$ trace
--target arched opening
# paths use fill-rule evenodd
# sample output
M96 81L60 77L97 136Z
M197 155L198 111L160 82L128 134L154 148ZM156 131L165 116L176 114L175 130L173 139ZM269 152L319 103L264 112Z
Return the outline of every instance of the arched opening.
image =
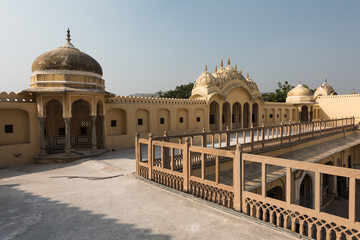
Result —
M307 174L305 174L300 187L300 206L303 206L308 208L312 208L313 204L313 186L311 177Z
M20 109L8 109L4 108L0 110L0 145L16 144L29 143L30 141L29 113L27 111Z
M218 127L219 118L218 120L219 112L219 104L216 102L214 101L210 103L209 119L210 129L210 130L214 131L215 130L219 130Z
M199 108L195 110L195 129L199 131L203 130L201 129L204 128L205 128L205 111L203 109Z
M301 122L305 122L309 121L308 116L308 108L307 106L303 106L301 109Z
M279 187L281 186L277 186L267 191L267 197L268 197L284 201L285 200L284 196L284 192L283 188Z
M45 109L44 133L45 139L45 146L48 151L59 150L63 150L65 146L65 124L63 116L63 108L62 104L59 100L53 99L46 104Z
M108 110L106 114L107 122L107 134L108 136L119 135L126 135L127 125L126 116L126 112L124 109L118 108L114 108L109 110Z
M77 147L90 147L91 145L91 130L92 132L91 123L90 113L91 111L90 104L86 101L82 99L80 99L73 102L72 107L72 115L70 123L70 134L71 138L72 146Z
M159 109L157 113L157 128L159 132L163 132L170 129L170 114L169 110L165 109Z
M254 127L258 127L259 125L258 126L259 122L259 105L256 103L253 104L252 113L252 122Z
M222 120L222 129L226 129L227 126L230 126L230 104L228 102L224 102L226 103L223 103L223 107Z
M242 115L242 111L241 104L237 102L233 104L232 117L232 128L235 129L241 128Z
M149 132L150 130L150 123L149 114L148 110L144 109L138 109L136 112L136 118L135 122L136 126L136 132L142 133L143 132Z
M310 110L310 115L309 113L310 117L309 121L313 121L313 108L311 105Z
M248 111L250 111L249 107L249 103L246 102L244 105L243 116L243 127L246 128L250 127L249 122L249 116L250 112Z
M185 130L188 129L188 110L186 109L179 109L177 112L177 129L181 130Z

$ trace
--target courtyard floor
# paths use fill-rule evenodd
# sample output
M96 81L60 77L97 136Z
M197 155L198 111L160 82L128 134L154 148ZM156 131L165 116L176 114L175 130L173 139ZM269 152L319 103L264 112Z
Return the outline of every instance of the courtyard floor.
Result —
M140 180L133 175L135 169L134 148L109 152L100 157L61 164L34 164L0 169L0 239L295 239L295 237L249 220L245 218L232 215L188 198L183 197Z

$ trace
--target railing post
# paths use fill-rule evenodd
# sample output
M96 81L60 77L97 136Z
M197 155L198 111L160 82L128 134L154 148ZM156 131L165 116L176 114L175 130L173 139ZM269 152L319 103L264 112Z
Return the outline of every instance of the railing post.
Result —
M139 133L135 133L135 149L136 165L136 175L139 175L139 164L140 158L139 153L140 155L139 146L140 148L139 143Z
M291 193L292 188L291 184L292 184L291 176L292 178L291 173L291 169L292 168L288 167L286 169L286 192L285 190L286 194L286 202L290 207L291 201Z
M322 133L322 120L320 118L320 128L319 126L320 130L319 128L320 134L321 137Z
M299 139L299 143L301 140L302 126L300 122L299 125L299 137L298 135Z
M289 143L291 143L292 129L292 124L290 120L289 123L289 135L288 133L289 137Z
M315 201L314 206L315 211L318 213L320 212L321 202L321 193L322 195L321 187L321 183L320 172L316 171L315 172L315 189L314 193L315 197L314 196Z
M345 137L345 126L346 122L344 125L344 118L342 118L342 123L343 133ZM345 117L345 119L346 119L346 118Z
M280 122L280 142L282 145L283 141L283 133L284 127L283 126L283 122Z
M184 176L183 190L184 192L188 192L189 190L189 168L190 156L189 147L190 143L189 142L189 138L187 137L186 136L184 145L183 160L183 178Z
M152 137L152 133L149 134L148 143L148 168L149 174L148 172L149 180L153 180L153 170L152 172L153 166L153 150L152 141L153 141Z
M239 211L241 211L242 207L241 208L242 202L242 174L242 168L241 170L242 164L241 165L242 160L242 156L241 145L237 143L236 147L235 154L233 161L233 176L234 196L234 210Z
M202 130L202 147L207 147L207 135L204 127Z
M354 130L355 128L355 116L353 114L352 123L353 121L352 125L354 126L352 126Z
M254 131L253 124L251 124L250 133L250 139L251 147L251 151L254 151Z
M348 206L349 213L348 211L349 221L352 221L350 222L355 223L355 211L356 203L355 199L356 195L356 180L354 177L350 177L349 180L349 208Z
M261 165L261 183L262 181L261 188L261 194L264 199L266 196L266 163L262 162Z
M229 126L227 126L226 129L226 149L229 149L230 147L230 133Z
M162 147L162 157L163 161L162 168L170 168L169 153L169 148L165 147ZM168 136L167 131L164 131L163 140L164 142L168 142L169 140Z
M262 123L261 128L262 143L262 148L264 148L265 138L264 123Z
M315 124L313 120L312 122L312 138L314 138L315 126Z

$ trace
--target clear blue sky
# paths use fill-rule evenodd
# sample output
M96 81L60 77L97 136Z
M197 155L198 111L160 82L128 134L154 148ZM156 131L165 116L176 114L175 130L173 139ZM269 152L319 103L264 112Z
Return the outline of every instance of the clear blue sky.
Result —
M247 71L258 85L261 92L273 91L277 86L277 82L286 80L295 86L299 80L315 89L327 77L329 83L340 93L350 93L354 88L360 93L360 1L230 1L172 1L168 0L158 1L92 1L68 0L56 1L25 1L3 0L0 6L0 56L1 91L19 91L29 87L32 61L42 53L56 48L65 42L67 27L71 29L72 42L77 48L97 59L103 69L107 90L120 95L142 92L153 92L172 89L177 85L192 82L203 72L205 64L213 73L215 65L220 65L220 59L230 57L232 65L237 64L245 75Z

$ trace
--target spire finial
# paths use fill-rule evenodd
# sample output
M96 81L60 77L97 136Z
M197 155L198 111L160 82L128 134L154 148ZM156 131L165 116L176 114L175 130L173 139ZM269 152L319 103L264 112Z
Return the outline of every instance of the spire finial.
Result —
M70 31L68 27L67 32L67 40L66 38L67 42L69 42L71 41L70 35Z
M223 59L221 59L221 63L220 66L223 67Z
M242 69L240 69L240 73L242 76Z
M235 64L235 71L237 71L237 64Z
M247 73L247 79L249 79L249 73Z
M205 65L205 72L207 72L207 65Z
M327 78L325 78L325 83L327 83Z
M298 85L302 85L300 80L298 83Z
M217 72L217 64L215 67L215 72Z
M228 66L230 66L230 58L228 56Z

